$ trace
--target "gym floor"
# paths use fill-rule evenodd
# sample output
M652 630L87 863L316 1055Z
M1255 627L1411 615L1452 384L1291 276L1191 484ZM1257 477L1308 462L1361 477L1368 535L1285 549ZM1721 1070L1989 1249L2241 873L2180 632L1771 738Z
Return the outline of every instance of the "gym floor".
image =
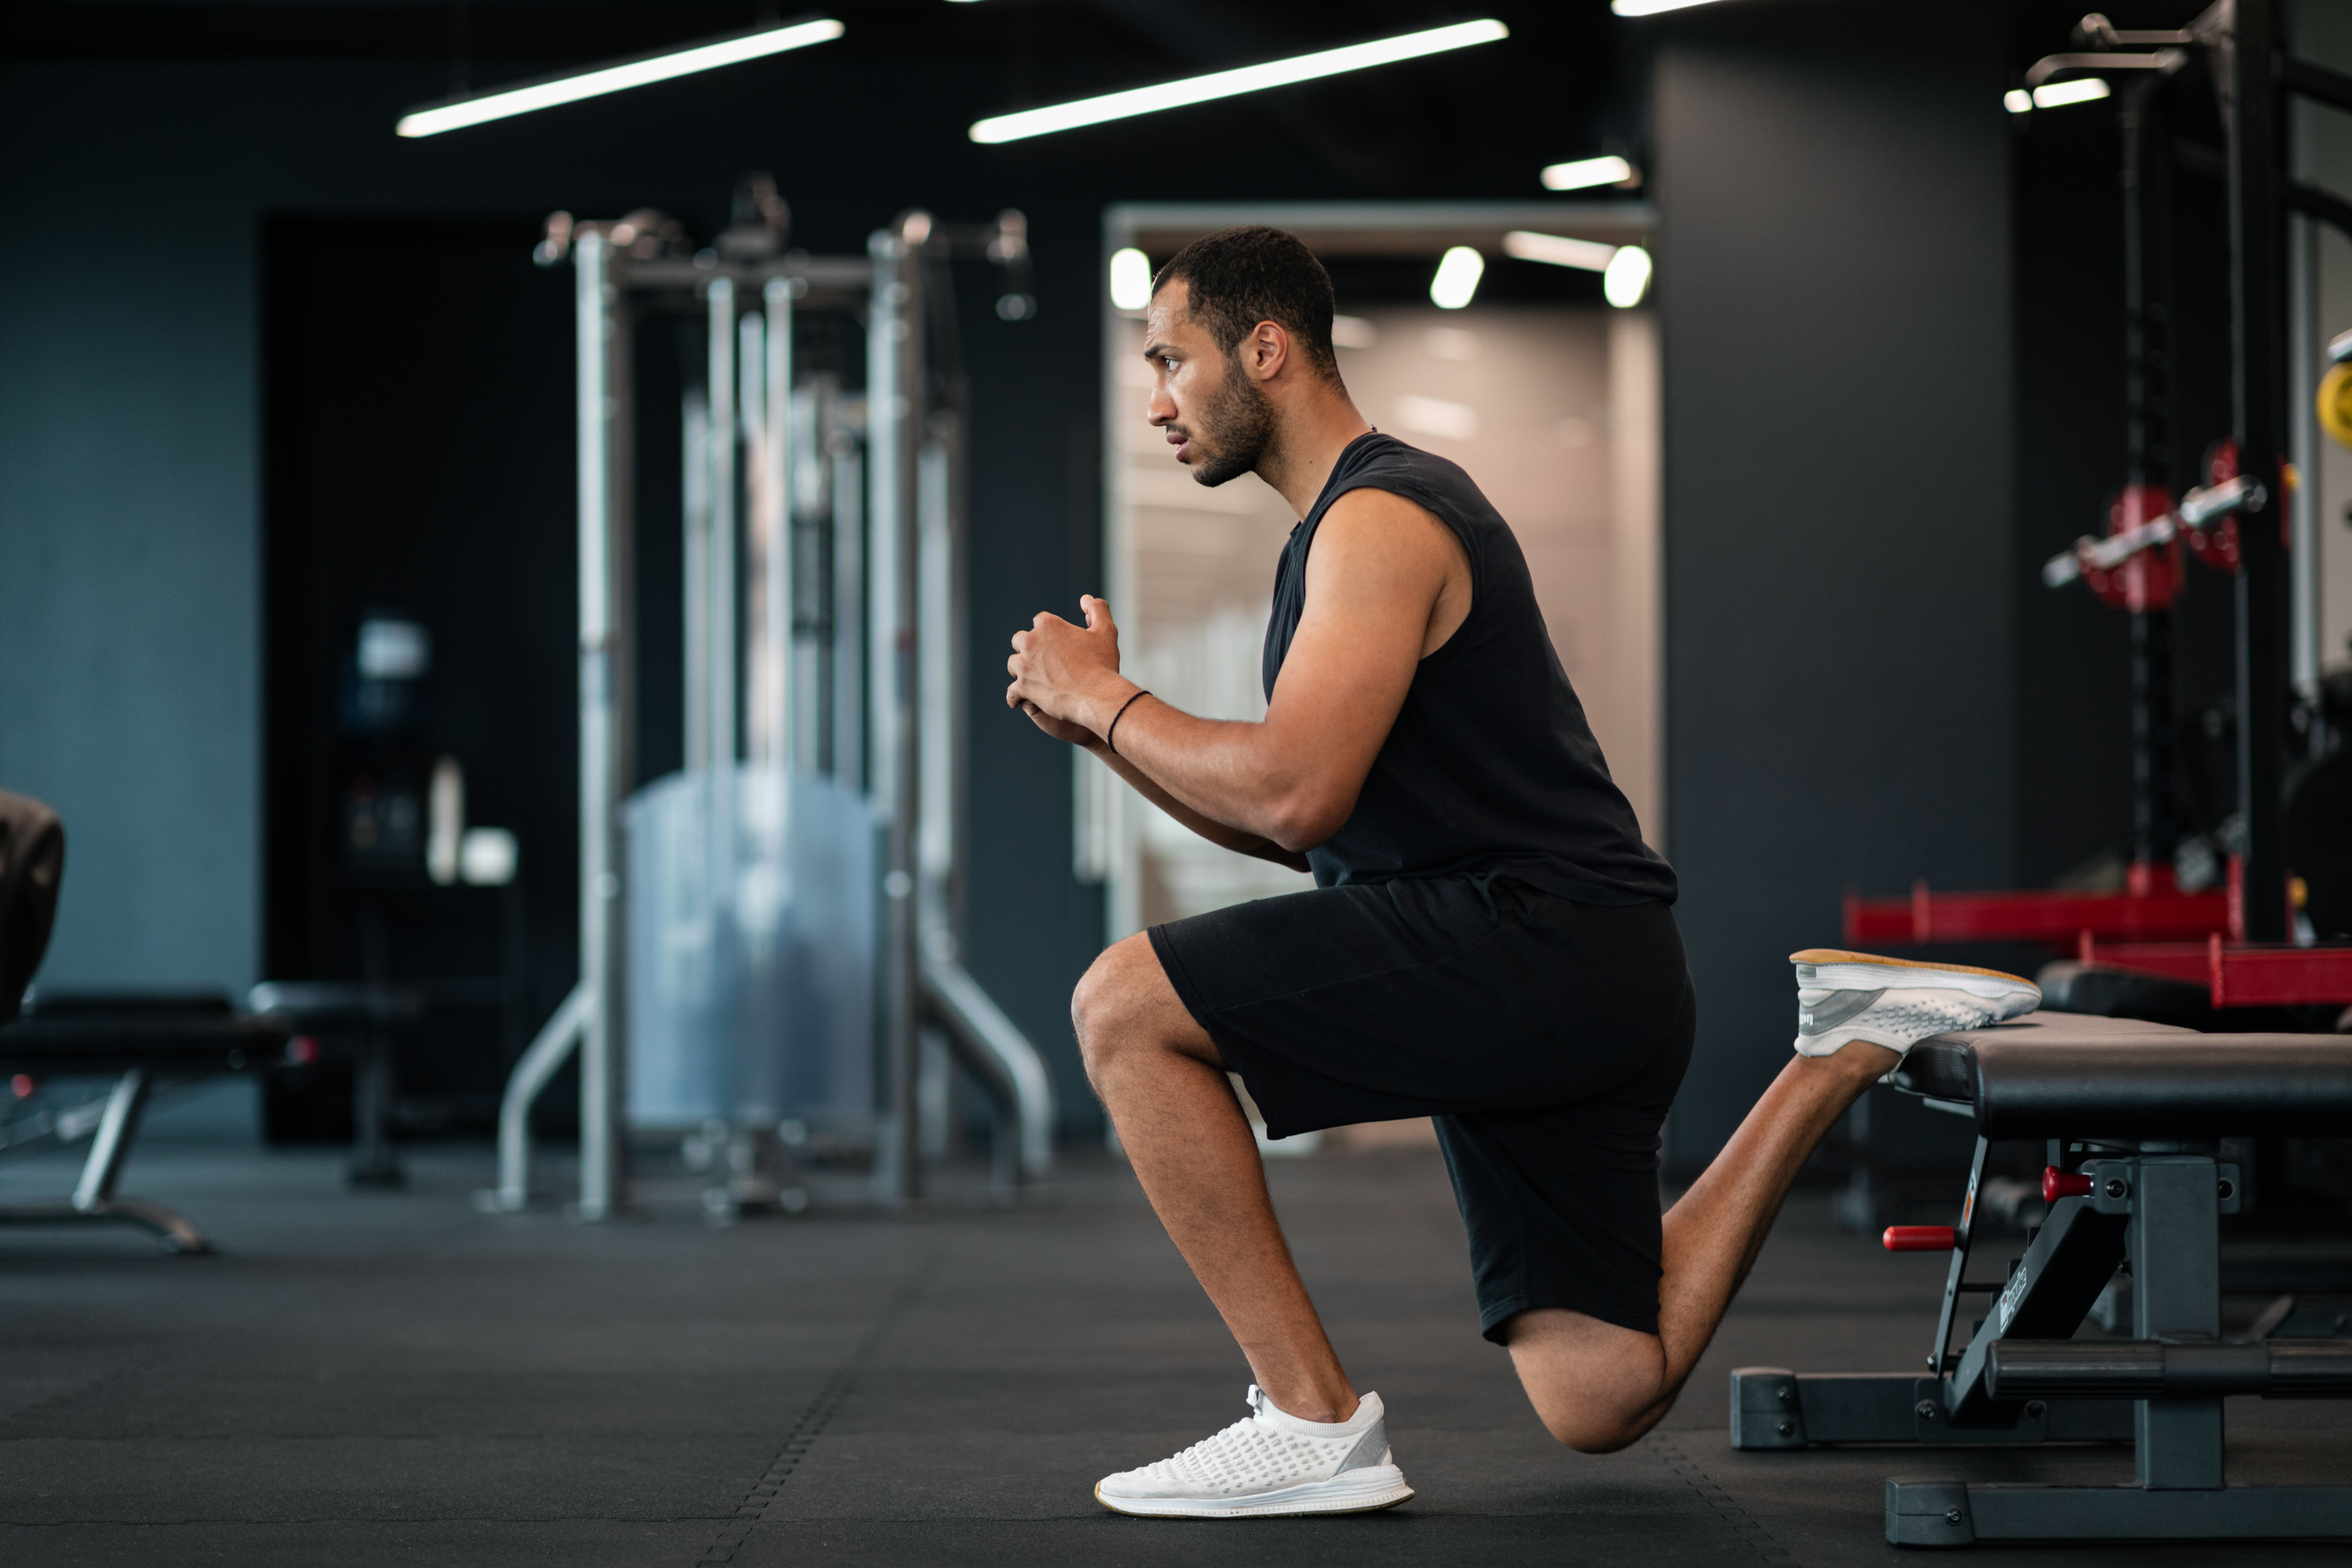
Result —
M1441 1162L1425 1152L1338 1153L1270 1163L1278 1205L1353 1376L1388 1401L1394 1449L1420 1496L1392 1513L1324 1521L1178 1523L1108 1516L1088 1495L1099 1474L1164 1456L1237 1417L1248 1373L1119 1163L1066 1157L1051 1185L1018 1212L951 1197L904 1218L831 1214L706 1229L683 1183L656 1187L644 1221L587 1229L551 1214L479 1215L467 1198L491 1173L486 1150L414 1152L405 1192L348 1193L337 1156L157 1141L134 1158L125 1189L182 1205L217 1237L220 1257L172 1258L131 1233L0 1231L0 1560L44 1564L428 1564L1152 1563L1885 1563L1880 1485L1890 1473L2024 1479L2126 1478L2124 1451L1733 1453L1726 1444L1726 1370L1757 1363L1821 1371L1898 1369L1921 1355L1944 1259L1891 1255L1831 1226L1824 1194L1801 1190L1684 1400L1660 1430L1622 1455L1581 1458L1553 1447L1529 1414L1502 1352L1478 1340L1459 1226ZM2352 1418L2340 1405L2231 1402L2233 1480L2342 1480L2352 1467ZM2011 1567L2343 1561L2339 1546L2002 1549ZM7 1167L9 1193L65 1185L71 1165L53 1159Z

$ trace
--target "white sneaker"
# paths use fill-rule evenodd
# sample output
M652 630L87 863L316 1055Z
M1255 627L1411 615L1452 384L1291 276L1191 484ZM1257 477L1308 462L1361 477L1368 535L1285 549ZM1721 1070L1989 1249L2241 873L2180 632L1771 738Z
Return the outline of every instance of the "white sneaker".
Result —
M1364 1394L1355 1415L1344 1423L1314 1423L1281 1412L1255 1384L1245 1395L1253 1414L1161 1462L1103 1478L1094 1491L1098 1502L1116 1512L1153 1517L1266 1517L1372 1511L1396 1506L1415 1495L1392 1460L1385 1436L1383 1407L1377 1394Z
M1906 962L1851 952L1811 949L1791 954L1798 990L1800 1031L1793 1045L1799 1054L1812 1057L1831 1056L1850 1041L1863 1040L1903 1053L1923 1039L1957 1030L1979 1028L2034 1011L2042 996L2033 983L2002 972L1961 965Z

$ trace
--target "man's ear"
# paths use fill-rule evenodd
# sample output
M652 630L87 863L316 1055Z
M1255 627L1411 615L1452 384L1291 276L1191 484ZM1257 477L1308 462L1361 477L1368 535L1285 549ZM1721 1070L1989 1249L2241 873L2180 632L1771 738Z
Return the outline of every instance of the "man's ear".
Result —
M1286 330L1273 321L1263 321L1255 326L1249 340L1244 362L1256 380L1265 382L1274 379L1288 363L1291 346Z

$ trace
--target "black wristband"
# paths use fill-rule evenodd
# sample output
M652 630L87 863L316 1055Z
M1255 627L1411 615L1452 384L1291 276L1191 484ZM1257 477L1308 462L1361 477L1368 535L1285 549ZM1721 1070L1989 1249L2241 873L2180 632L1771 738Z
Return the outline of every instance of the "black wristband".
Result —
M1150 694L1147 689L1139 689L1122 706L1115 716L1105 735L1106 748L1116 755L1115 736L1118 724L1136 700Z

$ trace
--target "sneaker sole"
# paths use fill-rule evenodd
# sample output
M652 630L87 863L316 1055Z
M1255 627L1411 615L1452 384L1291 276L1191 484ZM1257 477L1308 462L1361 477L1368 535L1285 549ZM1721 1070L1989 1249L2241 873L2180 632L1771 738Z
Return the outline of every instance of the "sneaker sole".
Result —
M1152 1498L1115 1498L1106 1495L1098 1483L1094 1495L1100 1505L1109 1510L1137 1517L1174 1518L1258 1518L1352 1514L1385 1510L1411 1500L1415 1494L1397 1468L1391 1464L1349 1473L1349 1477L1298 1486L1273 1492L1227 1499Z
M2016 1016L2006 1009L2019 1000L2038 1003L2041 992L2030 982L2008 973L1971 966L1895 960L1842 950L1802 950L1790 955L1791 963L1811 965L1815 973L1810 989L1836 990L1955 989L1980 999L2004 1005L2003 1017Z

